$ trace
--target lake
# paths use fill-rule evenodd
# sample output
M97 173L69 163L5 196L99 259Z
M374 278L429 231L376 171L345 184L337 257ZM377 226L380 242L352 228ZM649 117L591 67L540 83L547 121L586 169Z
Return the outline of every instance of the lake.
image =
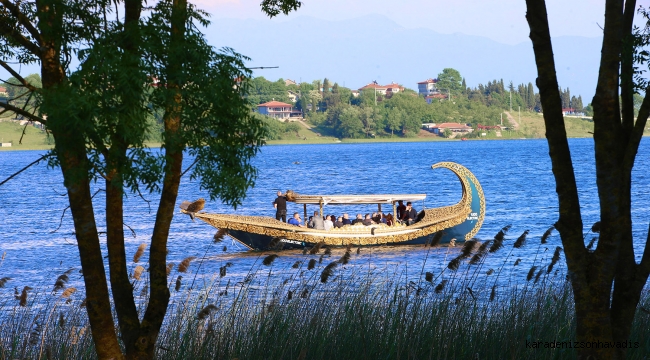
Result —
M217 201L207 201L205 211L213 212L274 216L273 201L276 191L289 189L305 194L427 193L427 200L413 205L417 209L453 204L461 198L461 187L457 178L447 169L430 170L431 164L442 161L455 161L469 168L481 182L486 198L486 215L484 224L477 238L491 240L501 227L512 224L504 250L488 256L480 272L506 265L499 281L501 285L523 280L532 264L546 266L556 246L562 246L556 231L547 244L539 247L539 238L558 218L557 199L546 140L486 141L265 146L254 161L259 171L256 186L250 190L244 203L235 210ZM0 277L12 277L0 294L27 286L51 289L58 275L71 268L81 269L71 219L68 212L62 217L67 201L59 169L51 170L42 163L27 170L0 188L0 254L5 254L0 266ZM229 239L220 244L211 243L215 229L200 221L192 222L187 215L178 214L173 221L169 241L169 262L177 263L189 256L196 256L188 274L182 274L186 280L196 278L200 287L209 282L225 263L232 262L227 277L240 282L252 267L258 266L264 253L247 252L244 247ZM398 267L406 279L417 279L428 270L443 279L451 273L443 270L459 248L381 247L362 249L347 267L379 270ZM599 205L596 191L593 139L571 139L570 144L578 184L586 235L598 216ZM646 137L641 143L633 175L632 201L636 255L640 259L648 225L649 196L650 140ZM126 200L125 222L136 234L126 228L127 258L131 259L139 244L149 241L156 212L156 194L144 194L151 204L130 193ZM0 181L39 157L44 151L0 152ZM295 262L319 257L304 256L301 251L282 252L273 265L276 277L281 278ZM187 174L181 185L178 203L207 196ZM377 208L373 206L326 207L325 213L339 215L346 210L351 214L372 212ZM100 231L104 231L103 191L95 197L96 218ZM511 250L513 241L526 229L530 230L527 247ZM82 290L81 276L76 271L68 283ZM342 255L339 249L330 257L324 257L321 267ZM302 206L289 203L289 212L302 211ZM147 252L139 263L146 267ZM470 267L465 263L459 271L466 271ZM556 268L564 269L563 258ZM100 189L102 184L97 182L92 188ZM594 234L587 234L586 241L590 241ZM129 262L130 272L136 266ZM105 252L105 237L101 239Z

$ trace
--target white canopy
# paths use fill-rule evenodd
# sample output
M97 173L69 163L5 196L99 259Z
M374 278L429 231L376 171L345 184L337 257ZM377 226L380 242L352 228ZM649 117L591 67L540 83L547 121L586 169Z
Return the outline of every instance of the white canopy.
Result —
M297 204L321 204L325 205L346 204L391 204L399 200L408 201L416 201L426 199L426 194L378 194L376 195L299 195L293 200Z

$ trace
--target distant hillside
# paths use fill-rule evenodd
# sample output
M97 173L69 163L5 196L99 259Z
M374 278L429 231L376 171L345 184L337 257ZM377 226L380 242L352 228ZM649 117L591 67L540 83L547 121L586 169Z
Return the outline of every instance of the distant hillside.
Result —
M490 80L503 78L505 82L523 83L534 82L536 75L532 46L529 41L515 46L496 42L487 38L458 34L446 35L423 29L405 29L384 16L374 15L343 21L329 21L308 17L300 17L284 22L262 20L214 19L208 31L211 44L219 47L228 46L251 58L250 66L280 66L280 68L257 71L255 75L274 80L280 78L311 80L326 77L337 80L343 85L355 89L375 80L381 83L397 82L415 90L417 82L435 76L445 67L456 68L467 80L467 85L472 87ZM554 49L559 82L563 88L570 87L572 94L582 95L586 103L590 102L595 89L601 42L600 38L568 37L554 38Z

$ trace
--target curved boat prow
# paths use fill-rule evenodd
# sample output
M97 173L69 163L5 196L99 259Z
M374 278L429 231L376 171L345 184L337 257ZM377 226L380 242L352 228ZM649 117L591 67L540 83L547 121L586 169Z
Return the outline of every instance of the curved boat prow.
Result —
M471 198L471 211L467 216L465 221L459 224L444 230L445 234L440 243L448 243L452 239L459 241L469 240L477 234L483 223L485 215L485 197L481 185L473 174L465 167L456 163L450 162L441 162L432 165L432 169L443 168L451 170L459 179L463 187L463 194L467 193Z

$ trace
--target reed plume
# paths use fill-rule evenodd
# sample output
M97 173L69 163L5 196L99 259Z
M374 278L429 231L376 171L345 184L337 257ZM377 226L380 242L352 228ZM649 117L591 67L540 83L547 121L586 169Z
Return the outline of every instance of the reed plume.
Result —
M513 225L509 224L501 229L495 236L494 241L489 250L492 253L497 251L503 247L503 243L504 241L505 235Z
M465 258L469 257L471 253L478 244L478 242L476 239L472 239L470 240L465 241L461 250L461 255L464 259Z
M266 256L263 260L262 264L268 266L270 266L278 256L277 254L273 254Z
M318 263L321 264L323 260L324 256L324 254L321 254L319 258Z
M226 276L227 272L227 266L223 266L219 268L220 277L222 278Z
M539 281L540 277L542 274L543 273L543 269L540 269L537 273L535 277L534 284L535 284Z
M85 297L79 305L79 308L82 308L86 306L86 302L87 300Z
M148 286L145 284L141 290L140 295L140 297L146 297L146 296L148 292Z
M472 258L469 263L472 265L476 265L480 263L487 253L490 246L493 240L488 240L480 245L478 250L476 254L472 256Z
M461 255L458 256L450 261L447 267L451 270L454 271L458 270L462 261L464 257Z
M440 230L441 231L436 232L431 239L430 243L429 244L431 247L439 245L443 237L446 233L444 231Z
M349 260L350 260L351 256L349 251L346 251L342 257L340 258L338 262L343 265L348 264Z
M222 242L227 234L228 234L228 230L227 229L219 228L218 230L213 237L213 242L216 243Z
M217 307L215 305L211 304L209 304L200 311L197 315L197 319L199 320L203 320L209 316L211 315L211 313L217 310Z
M559 261L560 257L560 253L562 250L562 248L558 246L556 248L550 263L547 269L547 274L551 272L556 263Z
M316 260L314 259L310 259L310 261L309 261L307 269L310 270L314 269L316 264Z
M292 268L297 269L295 268L299 268L302 262L303 261L296 261L292 266Z
M425 281L429 282L431 283L433 279L433 273L429 272L426 272L425 275Z
M309 254L314 255L318 253L323 245L325 244L324 241L322 241L318 243L313 247L309 250Z
M293 296L293 293L290 289L287 294L287 300L291 300Z
M175 291L178 292L180 290L181 286L181 281L183 277L180 275L179 275L176 280L175 285Z
M493 285L491 290L490 299L489 301L491 302L495 299L496 295L496 285Z
M4 288L5 286L7 281L11 280L11 278L9 277L4 277L0 279L0 288Z
M599 233L601 229L601 223L599 220L592 225L591 232L595 233Z
M554 226L551 226L550 228L545 231L541 238L541 244L546 244L549 237L554 229L555 229Z
M524 246L526 241L526 238L529 232L529 230L525 230L517 239L514 244L514 248L520 248Z
M282 239L278 237L274 237L270 242L268 246L269 249L275 249L277 247L281 240Z
M27 291L32 290L32 288L28 286L25 286L23 289L19 298L19 305L23 307L25 307L27 304Z
M169 263L166 268L166 275L169 276L174 266L174 263Z
M227 251L227 246L223 246L222 251L225 252Z
M309 293L309 289L307 288L305 288L301 293L300 297L304 299L306 299L308 297Z
M526 280L529 281L534 277L536 269L539 267L537 266L532 266L529 271L527 275Z
M136 280L140 280L141 275L144 270L144 269L142 266L138 265L134 270L132 277L136 279Z
M72 294L76 292L76 288L72 287L69 288L68 288L62 293L61 297L66 298L70 297Z
M495 270L491 268L488 270L487 269L486 275L488 275L488 276L493 274Z
M330 247L326 247L324 253L324 255L331 255L331 249Z
M69 269L58 277L54 285L53 292L56 292L64 288L66 283L70 280L69 279L68 275L75 269Z
M361 247L358 247L356 251L356 254L359 255L360 253Z
M521 260L521 258L520 258L516 259L516 260L514 264L514 266L518 266L520 264Z
M346 246L345 251L347 252L351 252L352 246L351 242L350 244L349 242Z
M589 243L588 244L586 248L588 250L592 250L593 247L595 243L598 239L600 237L593 237Z
M336 267L338 263L337 262L333 262L329 264L328 264L322 272L320 278L322 283L326 283L328 279L331 275L333 275L334 268Z
M191 256L186 258L179 264L178 269L179 272L183 273L187 272L191 262L192 261L197 258L195 256Z
M133 262L135 263L139 262L140 259L144 253L145 249L146 249L147 245L146 243L141 243L138 248L135 254L134 253Z
M440 293L444 290L445 285L447 284L448 280L444 279L446 280L442 280L434 289L435 293L439 294Z

